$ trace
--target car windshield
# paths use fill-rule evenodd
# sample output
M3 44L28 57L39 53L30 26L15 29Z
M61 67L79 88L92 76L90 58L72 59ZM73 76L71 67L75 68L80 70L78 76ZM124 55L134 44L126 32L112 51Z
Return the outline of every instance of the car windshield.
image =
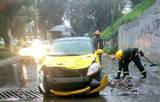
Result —
M93 50L92 45L90 41L86 40L82 41L83 40L65 40L61 41L57 41L52 44L52 48L49 52L48 54L51 55L74 55L89 54L93 52Z

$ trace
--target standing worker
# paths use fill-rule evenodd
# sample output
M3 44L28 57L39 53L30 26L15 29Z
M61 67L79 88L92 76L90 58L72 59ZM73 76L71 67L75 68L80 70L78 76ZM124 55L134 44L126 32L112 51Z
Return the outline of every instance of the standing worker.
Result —
M97 51L97 49L102 49L103 51L103 45L104 47L103 42L104 41L100 38L101 32L98 30L96 30L94 40L93 38L94 42L94 47ZM101 64L101 55L99 55L100 61Z
M111 57L114 59L117 59L119 62L119 70L118 70L116 79L120 79L121 72L123 71L123 78L126 78L124 77L129 76L129 72L128 67L130 62L133 61L135 63L142 75L141 79L143 79L147 77L145 69L141 62L141 60L139 54L142 56L144 56L144 55L143 51L137 48L127 48L129 49L122 50L118 50L115 55L116 56Z
M101 32L98 30L96 30L94 40L94 46L96 50L99 49L103 49L103 42L101 38L100 39Z

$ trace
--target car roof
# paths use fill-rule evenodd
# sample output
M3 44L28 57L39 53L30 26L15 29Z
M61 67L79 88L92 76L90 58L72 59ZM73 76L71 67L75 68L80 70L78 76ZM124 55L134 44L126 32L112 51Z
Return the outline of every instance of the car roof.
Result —
M59 41L65 41L68 40L66 41L79 40L86 40L90 41L91 39L88 37L64 37L66 38L61 38L54 40L54 42Z

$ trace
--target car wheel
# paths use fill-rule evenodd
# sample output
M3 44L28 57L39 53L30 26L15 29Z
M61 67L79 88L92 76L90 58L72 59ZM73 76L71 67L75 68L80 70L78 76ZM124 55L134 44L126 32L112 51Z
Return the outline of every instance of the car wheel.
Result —
M42 69L41 71L40 69L39 76L39 88L38 86L40 93L45 94L49 94L50 93L49 90L47 83L47 81L44 69Z
M93 93L92 96L99 96L100 92L95 92L97 93Z
M100 95L100 92L96 92L96 93L89 94L86 96L92 97L96 97Z
M100 70L97 74L96 72L95 78L98 82L99 80L100 82L101 72Z
M100 71L95 75L95 79L98 81L100 81L101 77L101 71ZM97 93L92 93L91 96L96 97L97 95L98 97L100 92L95 92Z

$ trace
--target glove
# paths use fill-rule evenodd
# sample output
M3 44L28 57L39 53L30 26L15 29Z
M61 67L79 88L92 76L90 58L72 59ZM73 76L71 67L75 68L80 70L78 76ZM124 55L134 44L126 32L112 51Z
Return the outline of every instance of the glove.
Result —
M141 56L144 56L144 54L142 50L140 50L139 53Z

